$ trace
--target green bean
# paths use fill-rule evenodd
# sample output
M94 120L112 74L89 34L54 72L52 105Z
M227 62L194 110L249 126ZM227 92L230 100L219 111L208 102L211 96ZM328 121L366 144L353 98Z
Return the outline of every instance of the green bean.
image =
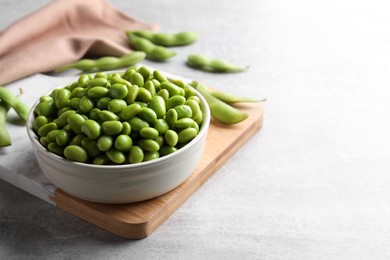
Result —
M163 61L168 59L176 55L176 52L170 50L162 46L156 45L150 41L144 38L142 38L133 34L129 34L128 37L129 43L130 41L130 46L136 50L146 53L146 57L149 59L157 61Z
M237 109L221 101L213 96L207 91L207 87L197 82L193 82L192 84L202 95L206 100L209 106L212 117L219 122L225 124L235 124L240 122L244 120L248 117L248 114Z
M95 60L89 59L82 59L76 62L62 66L58 68L53 72L57 73L62 72L72 68L77 69L83 71L90 71L94 69L103 70L111 70L123 67L128 67L138 63L146 58L146 54L141 51L134 51L124 55L120 57L111 57L109 56L100 58Z
M12 144L11 138L5 126L6 121L7 113L10 107L8 104L1 100L0 101L0 147L4 147L9 146Z
M143 31L129 31L128 30L127 35L133 34L143 38L147 39L155 44L167 47L182 46L191 44L197 40L199 36L198 32L186 31L175 33L158 33L149 31L145 31L141 30Z
M223 72L227 73L236 72L241 72L247 69L247 67L239 66L236 65L226 60L220 59L211 59L201 54L190 54L187 58L187 65L193 68L194 68L209 72Z
M20 100L18 96L14 95L10 90L4 87L0 86L0 100L6 103L12 108L16 111L15 112L19 115L19 117L25 121L27 120L27 116L29 111L29 106Z

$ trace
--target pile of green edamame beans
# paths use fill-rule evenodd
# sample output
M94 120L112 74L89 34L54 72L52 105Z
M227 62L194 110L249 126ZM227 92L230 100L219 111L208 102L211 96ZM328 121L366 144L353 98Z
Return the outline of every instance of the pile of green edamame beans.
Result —
M196 137L203 122L203 114L200 104L200 100L192 87L177 80L168 80L162 73L157 70L152 71L142 66L137 68L132 66L122 73L110 73L82 74L76 82L62 88L54 89L48 96L42 96L34 110L33 129L37 135L41 144L51 152L73 161L103 165L110 164L130 164L153 160L176 151Z
M9 90L4 87L0 86L0 147L11 146L12 142L11 138L6 128L6 124L7 114L10 108L13 108L18 115L24 122L26 121L29 109L28 105L21 101L18 96L14 94Z

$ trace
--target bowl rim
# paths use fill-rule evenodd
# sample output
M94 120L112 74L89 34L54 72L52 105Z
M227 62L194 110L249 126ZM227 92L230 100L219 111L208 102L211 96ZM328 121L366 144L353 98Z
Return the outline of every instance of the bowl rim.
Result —
M39 102L39 99L35 101L30 110L27 117L26 127L28 136L32 144L34 149L38 149L46 155L52 159L65 164L71 164L75 166L84 168L104 170L105 169L109 170L122 169L136 169L142 167L146 167L166 161L183 153L191 147L196 144L198 140L207 135L211 119L211 115L210 108L207 102L203 96L194 88L193 89L196 94L200 99L202 112L204 113L204 117L197 136L184 146L173 153L149 161L138 163L131 164L109 165L98 165L90 163L85 163L73 161L67 159L61 156L55 154L49 151L39 142L36 134L33 129L34 111ZM42 95L48 95L55 89L63 88L65 85L61 87L56 87L45 93Z

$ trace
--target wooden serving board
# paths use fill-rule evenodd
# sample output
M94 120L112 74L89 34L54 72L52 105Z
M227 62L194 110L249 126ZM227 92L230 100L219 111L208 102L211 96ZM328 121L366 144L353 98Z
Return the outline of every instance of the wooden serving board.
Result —
M249 117L239 124L228 126L220 124L212 120L210 126L203 155L199 164L190 177L177 188L159 197L141 202L125 204L104 204L89 202L73 197L58 189L55 192L53 199L58 207L93 224L113 233L128 239L141 239L146 237L159 227L165 220L197 190L241 147L258 131L261 129L263 122L263 109L262 104L252 104L246 103L239 107L248 113Z

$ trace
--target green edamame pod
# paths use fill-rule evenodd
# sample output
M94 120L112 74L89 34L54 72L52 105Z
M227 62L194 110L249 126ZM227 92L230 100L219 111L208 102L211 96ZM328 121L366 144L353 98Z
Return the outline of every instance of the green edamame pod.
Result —
M226 103L230 104L244 102L260 102L264 100L262 100L254 99L246 97L238 96L227 92L217 91L212 91L211 94L212 95L216 98Z
M159 45L167 47L182 46L191 44L197 40L199 36L199 34L195 32L190 31L186 31L175 33L159 33L148 31L129 31L128 30L127 35L133 34L143 38L147 39L157 45Z
M212 117L219 122L225 124L235 124L240 122L244 120L248 117L248 113L242 112L235 108L221 101L210 94L205 86L196 82L191 83L202 95L206 100L209 106Z
M146 53L146 57L149 59L159 61L163 61L168 59L176 55L176 52L170 50L162 46L159 46L144 38L142 38L133 34L129 34L128 37L131 47L139 51Z
M29 111L29 106L20 100L18 96L14 95L11 91L4 87L0 86L0 100L8 104L9 106L15 110L15 111L19 116L21 118L25 121L27 120L27 116Z
M116 69L122 67L126 67L134 65L143 60L146 56L145 52L135 51L124 55L120 57L113 57L109 56L100 58L95 60L89 59L82 59L76 62L65 65L58 68L53 72L57 73L62 72L74 68L83 71L90 71L94 69L103 70L109 70Z
M11 138L5 126L6 121L7 113L10 107L10 106L1 100L0 101L0 147L4 147L9 146L12 144Z
M223 72L227 73L236 72L241 72L247 69L247 67L240 66L233 64L230 62L226 60L220 59L213 59L209 58L204 55L200 54L190 54L187 58L187 65L190 67L198 69L209 72Z

